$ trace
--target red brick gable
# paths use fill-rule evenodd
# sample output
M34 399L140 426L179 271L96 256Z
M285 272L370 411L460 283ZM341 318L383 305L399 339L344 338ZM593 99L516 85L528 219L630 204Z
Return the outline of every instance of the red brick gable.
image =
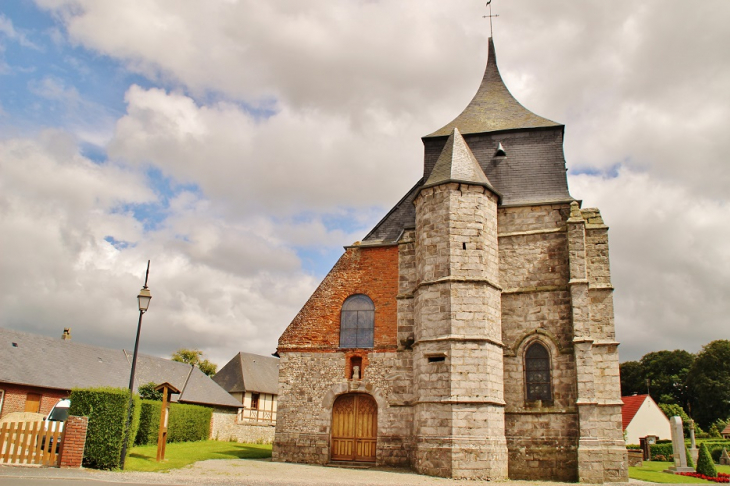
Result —
M641 406L649 395L645 394L643 395L625 396L621 398L624 404L622 411L622 425L624 431L633 419Z
M278 352L295 351L319 351L332 352L339 349L339 335L341 306L347 297L354 294L364 294L371 298L375 306L374 329L374 351L397 349L397 303L396 298L398 291L398 245L383 247L350 247L338 261L294 319L279 339Z

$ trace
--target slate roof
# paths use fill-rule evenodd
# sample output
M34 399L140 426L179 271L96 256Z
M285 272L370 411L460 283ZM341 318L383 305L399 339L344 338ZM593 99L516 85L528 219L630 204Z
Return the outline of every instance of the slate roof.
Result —
M223 367L212 379L229 393L243 393L247 391L278 395L279 362L278 358L264 356L240 352Z
M457 128L466 149L476 161L489 182L489 186L500 198L499 207L527 205L568 203L574 201L568 190L563 144L564 126L534 114L522 106L511 94L505 85L498 70L494 45L490 37L487 66L478 91L463 112L450 123L422 139L424 144L424 175L362 240L364 244L391 244L397 242L404 229L415 228L415 209L413 202L423 184L432 185L450 179L458 182L463 175L453 171L455 167L467 168L475 179L471 164L444 165L438 163L441 158L455 155L444 151L450 142L446 138ZM506 153L505 159L497 159L493 156L501 143ZM448 177L439 171L451 171ZM440 170L434 174L437 164Z
M107 386L128 389L133 351L117 350L89 345L69 340L65 340L0 328L0 382L26 385L43 388L66 390L81 388ZM241 404L197 368L190 365L148 355L138 354L134 388L150 382L160 383L168 382L183 392L178 396L173 394L173 400L204 405L240 408Z
M458 129L454 128L445 145L443 150L436 163L428 179L422 187L425 188L443 184L449 182L461 182L488 187L491 191L496 192L491 185L487 177L482 170L478 162L469 148Z
M448 136L454 128L458 128L462 134L483 133L495 131L542 127L553 127L562 125L537 115L524 108L512 95L505 85L500 75L496 60L496 55L493 41L490 36L489 41L487 66L480 86L474 97L461 114L452 121L440 129L426 136L431 137Z
M622 408L622 427L624 431L631 422L643 403L650 395L645 394L643 395L625 396L621 398L624 404Z

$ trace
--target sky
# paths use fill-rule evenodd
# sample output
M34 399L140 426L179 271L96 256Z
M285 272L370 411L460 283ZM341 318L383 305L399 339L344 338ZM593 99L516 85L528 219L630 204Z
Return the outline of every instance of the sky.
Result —
M138 316L136 300L149 259L152 302L143 319L140 352L165 357L181 347L198 349L220 367L240 351L269 355L275 351L277 339L347 246L362 238L422 175L422 137L449 122L467 105L479 85L486 62L489 24L484 0L358 0L189 1L6 0L0 6L0 327L59 337L68 326L75 341L107 347L133 349ZM565 151L570 192L587 207L599 207L609 231L617 336L621 361L634 360L651 351L682 348L694 353L714 339L730 339L730 78L730 3L724 0L689 3L672 0L628 1L494 0L494 37L500 71L512 94L532 112L565 125Z

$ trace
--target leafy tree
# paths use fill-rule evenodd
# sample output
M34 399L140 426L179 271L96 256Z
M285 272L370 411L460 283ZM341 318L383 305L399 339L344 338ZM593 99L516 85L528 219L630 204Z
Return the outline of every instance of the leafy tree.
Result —
M713 477L713 478L718 476L717 471L712 458L708 449L704 441L700 446L696 470L697 473L702 474L708 477Z
M717 420L730 417L730 340L716 340L704 346L698 354L691 367L687 382L689 391L691 395L691 408L692 414L699 423L708 428Z
M682 419L683 425L683 432L685 437L690 437L690 418L681 406L674 404L659 403L658 406L664 413L669 419L673 416L678 416ZM696 437L703 432L699 426L695 425L695 431Z
M644 376L644 372L641 363L637 361L627 361L619 365L620 370L621 392L622 396L629 396L635 394L642 394L646 393L646 384Z
M199 350L182 348L172 354L172 360L189 364L196 366L205 374L211 377L215 375L217 369L217 365L208 361L207 359L202 359L203 352Z
M141 398L147 400L151 400L162 401L163 397L162 391L156 391L155 388L157 384L153 382L149 382L149 383L139 386L138 391Z
M652 399L658 403L673 403L684 407L687 403L688 397L686 383L689 371L695 358L693 354L683 350L665 351L647 353L641 359L641 366L645 380L649 379L649 388Z

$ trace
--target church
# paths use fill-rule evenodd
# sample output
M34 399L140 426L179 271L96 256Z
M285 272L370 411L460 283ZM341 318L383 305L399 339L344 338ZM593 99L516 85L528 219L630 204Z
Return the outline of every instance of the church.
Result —
M598 210L585 208L569 194L563 148L564 126L530 112L510 94L498 70L492 38L484 77L472 101L454 120L423 138L424 150L423 176L362 240L349 246L279 339L279 398L273 460L317 464L341 462L408 467L421 474L457 478L550 480L598 483L627 481L627 457L622 432L619 368L608 251L608 230Z

